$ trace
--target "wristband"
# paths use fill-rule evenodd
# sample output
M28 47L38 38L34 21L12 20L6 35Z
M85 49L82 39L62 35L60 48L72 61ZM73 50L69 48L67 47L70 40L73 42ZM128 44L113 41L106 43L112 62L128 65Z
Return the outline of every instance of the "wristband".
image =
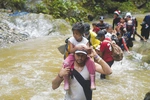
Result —
M58 72L58 77L62 79L63 77L60 76Z
M98 55L94 56L94 58L96 59L100 56Z

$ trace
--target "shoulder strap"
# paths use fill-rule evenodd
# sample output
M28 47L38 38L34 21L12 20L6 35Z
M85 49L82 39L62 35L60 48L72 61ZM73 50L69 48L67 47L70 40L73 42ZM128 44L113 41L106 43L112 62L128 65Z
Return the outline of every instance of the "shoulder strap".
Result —
M89 40L89 45L91 46L92 45L91 40L91 33L87 39Z
M73 75L77 80L83 88L86 98L86 100L92 100L92 92L90 88L90 81L89 80L85 80L79 72L77 72L73 67L72 73Z

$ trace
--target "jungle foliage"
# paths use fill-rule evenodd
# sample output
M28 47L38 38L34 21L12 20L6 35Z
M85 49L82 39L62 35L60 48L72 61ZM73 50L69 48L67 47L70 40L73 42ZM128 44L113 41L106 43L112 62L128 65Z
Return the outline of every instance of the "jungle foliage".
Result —
M0 0L0 8L8 9L15 10L19 10L17 9L21 10L25 9L25 5L27 1L28 0Z
M42 2L35 5L36 10L32 10L32 8L30 8L30 10L26 8L26 2L29 0L0 0L0 8L10 9L17 10L26 10L38 13L50 14L51 15L55 18L61 18L65 19L70 22L73 23L77 21L83 21L88 20L87 16L90 15L95 16L93 17L98 16L106 14L114 14L112 13L116 10L121 10L121 12L126 12L128 11L133 12L137 12L142 8L146 8L142 11L150 10L150 0L42 0Z

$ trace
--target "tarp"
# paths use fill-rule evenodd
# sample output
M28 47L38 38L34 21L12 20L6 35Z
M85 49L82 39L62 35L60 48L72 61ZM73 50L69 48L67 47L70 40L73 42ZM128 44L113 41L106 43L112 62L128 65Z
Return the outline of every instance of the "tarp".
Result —
M8 15L11 16L22 16L28 14L28 12L15 12L11 14Z

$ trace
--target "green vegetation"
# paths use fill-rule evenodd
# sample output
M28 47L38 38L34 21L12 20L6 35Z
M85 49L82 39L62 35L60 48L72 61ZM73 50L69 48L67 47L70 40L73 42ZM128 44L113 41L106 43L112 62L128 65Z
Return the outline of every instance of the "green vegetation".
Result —
M43 1L39 4L35 4L35 7L27 8L26 7L26 2L29 0L0 0L0 8L10 9L17 10L26 10L38 13L50 14L51 15L55 18L62 18L72 23L79 21L86 21L88 20L87 16L90 15L94 16L94 17L106 14L111 14L116 10L121 10L121 12L125 12L129 11L132 12L136 12L140 11L145 12L150 10L150 2L148 2L149 0L111 0L41 0ZM36 10L32 10L32 8L36 8ZM143 9L144 7L144 11Z
M146 5L146 12L149 12L150 10L150 3L149 1Z
M25 8L25 3L28 1L26 0L0 0L0 8L8 9L17 10L24 10Z
M88 20L87 16L90 15L94 16L94 17L110 13L112 13L116 10L118 9L122 11L122 12L129 11L134 12L138 12L137 8L133 1L123 2L117 2L109 0L99 0L97 3L96 0L78 0L74 1L68 0L42 0L44 1L40 4L37 4L37 12L40 13L40 12L53 15L54 18L63 18L72 23L79 21L86 21Z
M70 1L68 2L69 1L64 2L63 0L42 0L44 1L40 4L38 4L36 5L37 9L37 13L42 13L40 12L48 14L53 15L54 18L61 18L66 19L66 20L71 22L74 23L74 22L83 20L85 16L87 11L82 7L81 6L80 4L77 4L77 2Z

